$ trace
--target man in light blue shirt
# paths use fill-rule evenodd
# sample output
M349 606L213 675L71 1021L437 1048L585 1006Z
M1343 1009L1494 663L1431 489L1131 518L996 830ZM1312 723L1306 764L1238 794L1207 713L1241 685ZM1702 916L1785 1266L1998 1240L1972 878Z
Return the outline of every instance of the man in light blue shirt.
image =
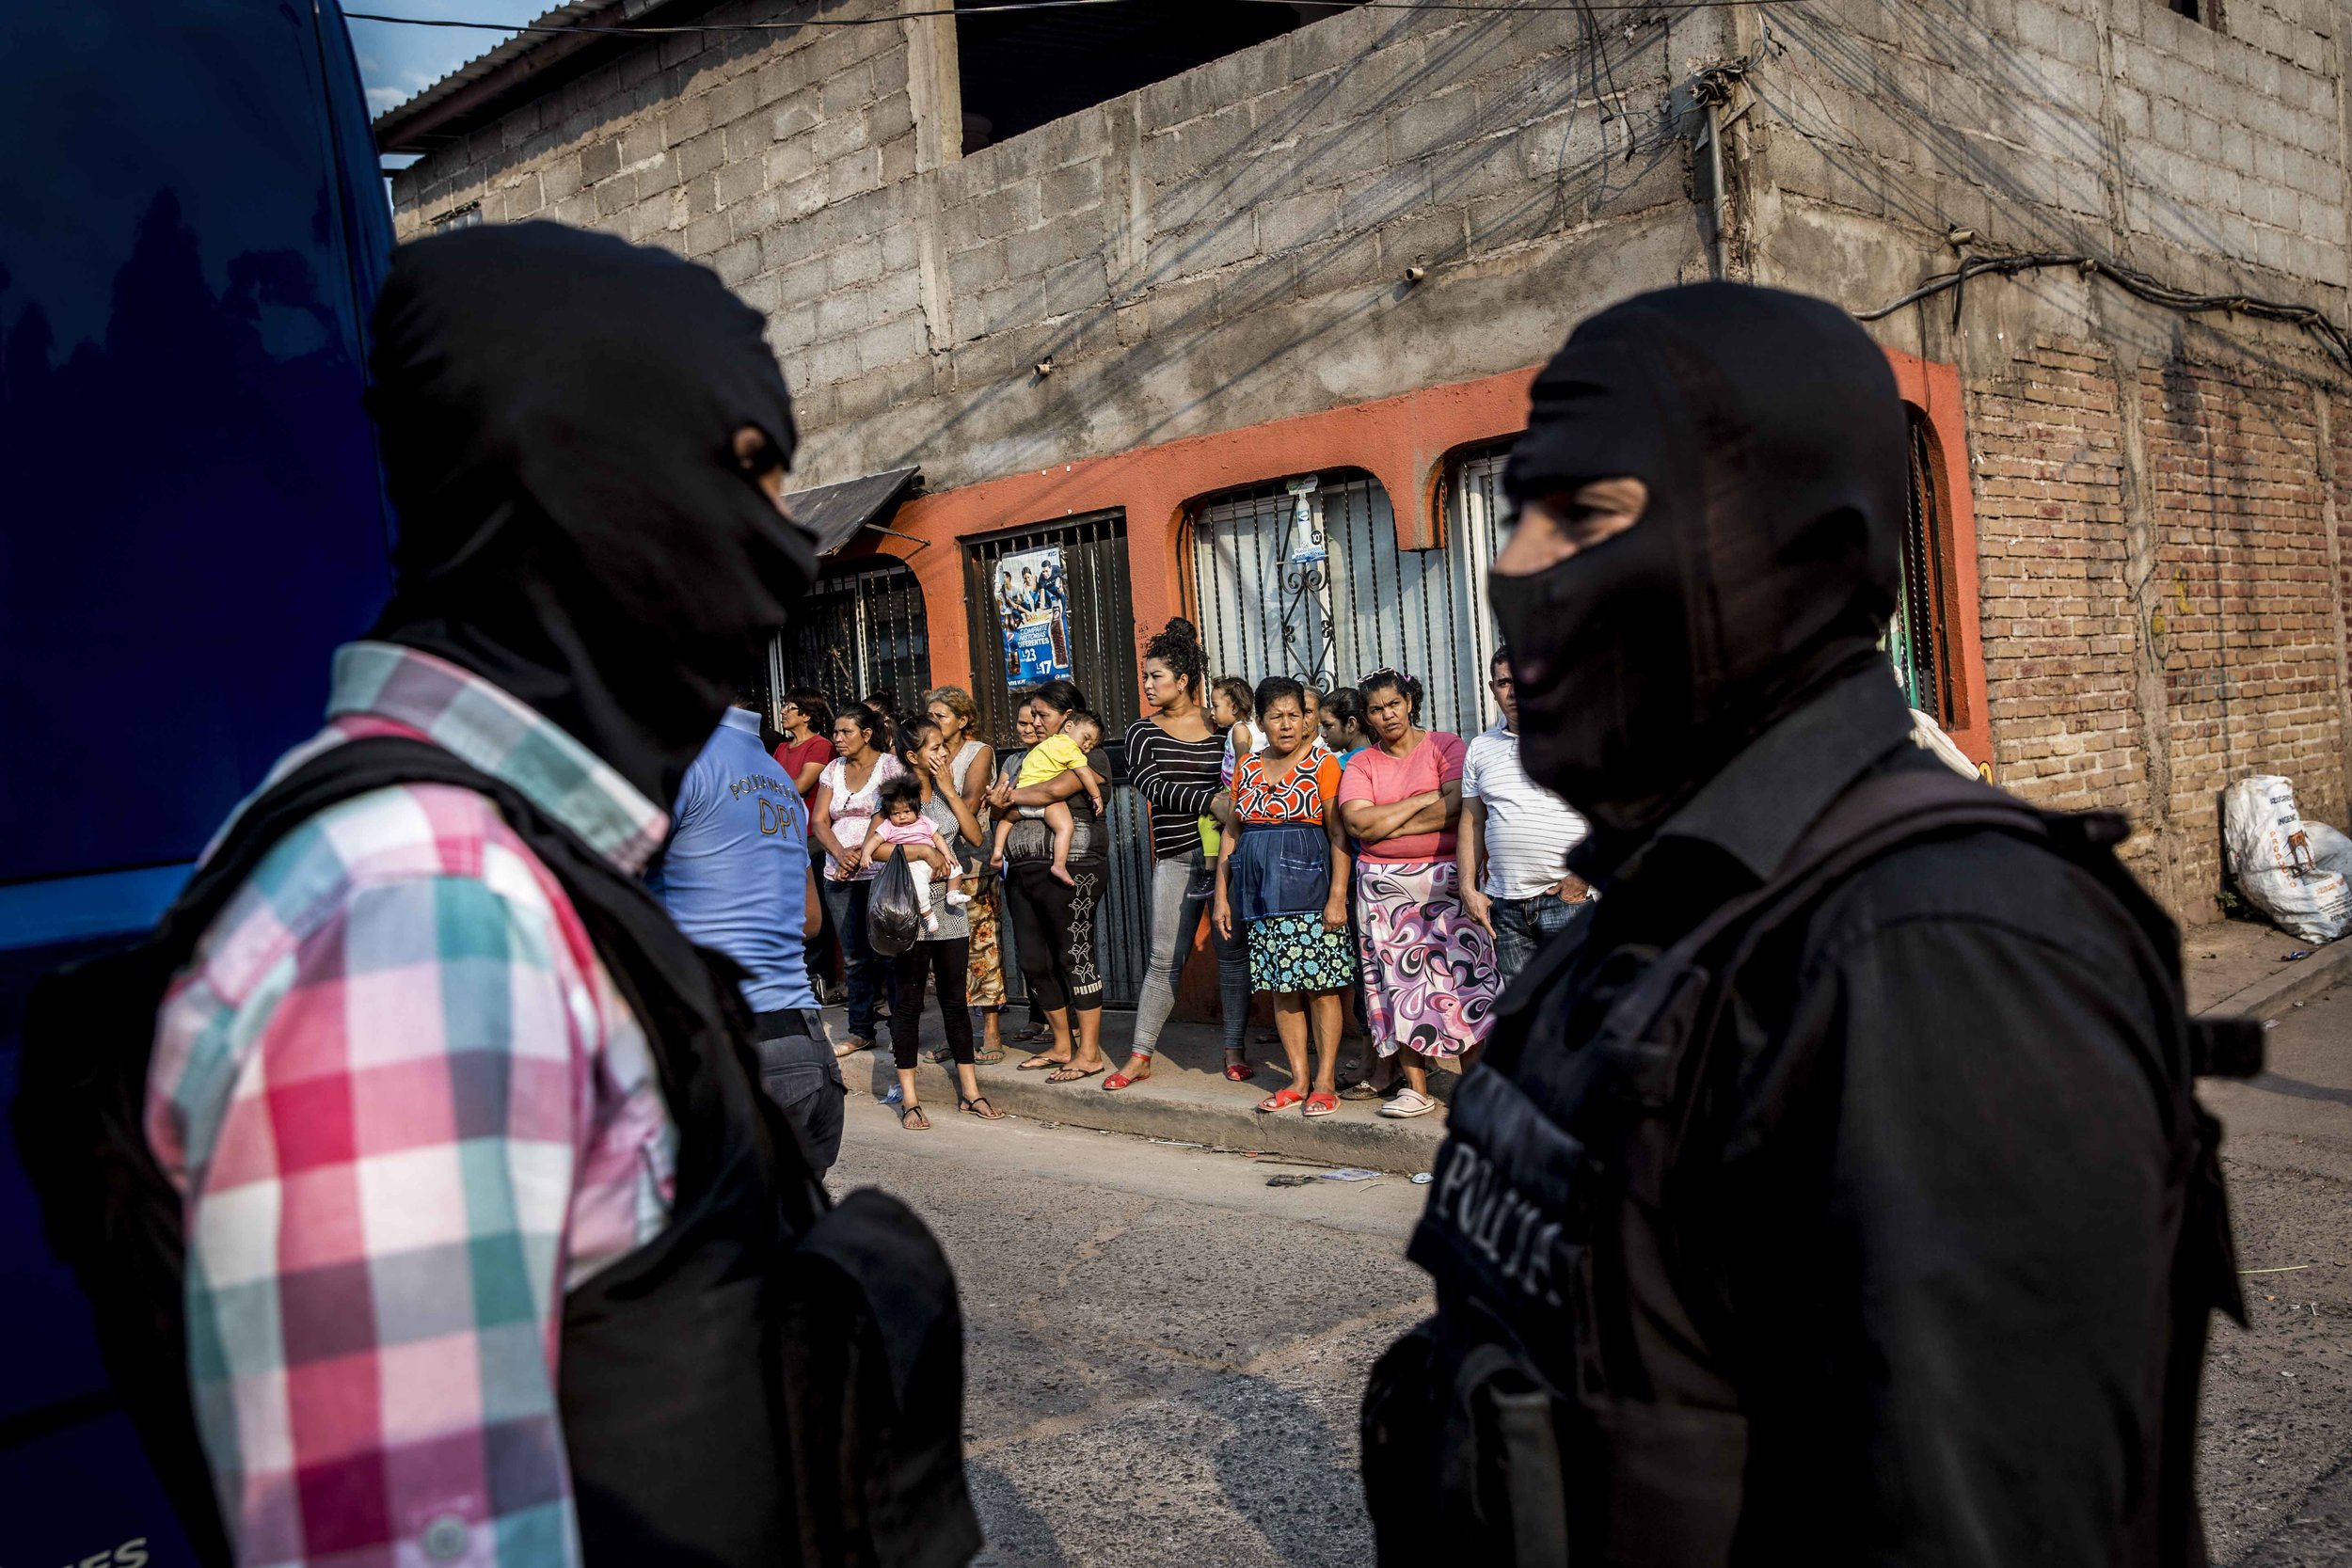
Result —
M836 1157L844 1120L842 1078L822 1028L806 964L805 939L817 927L818 905L808 859L806 812L796 787L762 745L755 693L739 694L684 776L660 866L649 880L681 929L698 943L727 955L749 972L742 991L755 1017L764 1087L803 1132L820 1176Z

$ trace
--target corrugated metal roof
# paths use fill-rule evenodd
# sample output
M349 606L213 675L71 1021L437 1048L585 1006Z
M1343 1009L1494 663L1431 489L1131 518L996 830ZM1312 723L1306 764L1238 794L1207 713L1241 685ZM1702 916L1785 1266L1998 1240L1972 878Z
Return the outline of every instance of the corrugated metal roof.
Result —
M867 525L884 523L919 482L920 468L907 466L837 483L791 493L783 498L787 513L817 534L819 556L835 553Z
M499 72L522 64L532 55L576 35L543 32L522 32L505 40L374 119L373 122L379 147L386 147L402 134L404 128L458 92ZM613 24L637 21L668 4L670 0L571 0L539 15L528 25L540 27L583 23Z

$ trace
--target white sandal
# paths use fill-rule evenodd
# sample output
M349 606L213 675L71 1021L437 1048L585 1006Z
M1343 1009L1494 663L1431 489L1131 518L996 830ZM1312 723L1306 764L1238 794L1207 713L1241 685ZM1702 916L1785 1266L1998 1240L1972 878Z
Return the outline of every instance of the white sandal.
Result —
M1401 1119L1421 1117L1438 1109L1438 1101L1409 1088L1401 1089L1375 1113L1382 1117Z

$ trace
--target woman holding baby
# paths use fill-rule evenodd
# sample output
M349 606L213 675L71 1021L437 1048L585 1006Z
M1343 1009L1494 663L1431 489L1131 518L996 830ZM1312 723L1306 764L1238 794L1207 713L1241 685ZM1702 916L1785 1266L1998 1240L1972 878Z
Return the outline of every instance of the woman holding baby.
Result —
M877 864L901 854L931 874L918 880L918 891L928 903L928 913L919 939L892 960L896 1001L890 1022L892 1052L900 1087L899 1117L903 1129L919 1132L931 1126L915 1088L920 1015L928 978L932 984L959 1088L958 1109L986 1120L1002 1116L981 1092L977 1083L967 981L970 954L969 878L977 866L983 830L954 784L953 755L940 728L926 721L901 730L898 759L905 772L883 788L872 852Z
M1002 817L1013 819L1002 841L1007 915L1012 926L1022 971L1032 994L1043 1007L1053 1035L1050 1047L1018 1065L1023 1070L1046 1070L1049 1083L1071 1083L1105 1070L1100 1041L1103 983L1095 939L1095 912L1107 882L1107 842L1100 801L1109 777L1108 760L1098 745L1100 724L1085 738L1089 714L1083 693L1070 681L1055 679L1031 689L1025 701L1043 752L1048 738L1064 736L1075 721L1081 733L1031 766L1026 757L1016 782L1000 782L988 795L988 804ZM1065 847L1061 816L1070 817Z

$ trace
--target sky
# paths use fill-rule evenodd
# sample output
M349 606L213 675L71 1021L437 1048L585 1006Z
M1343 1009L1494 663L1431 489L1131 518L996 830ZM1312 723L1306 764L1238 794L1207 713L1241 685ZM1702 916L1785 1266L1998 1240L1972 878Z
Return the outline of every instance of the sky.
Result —
M364 84L370 116L378 115L409 98L466 62L485 53L511 34L469 29L413 26L353 20L348 24ZM556 4L558 0L343 0L348 8L407 16L518 24L528 22Z

